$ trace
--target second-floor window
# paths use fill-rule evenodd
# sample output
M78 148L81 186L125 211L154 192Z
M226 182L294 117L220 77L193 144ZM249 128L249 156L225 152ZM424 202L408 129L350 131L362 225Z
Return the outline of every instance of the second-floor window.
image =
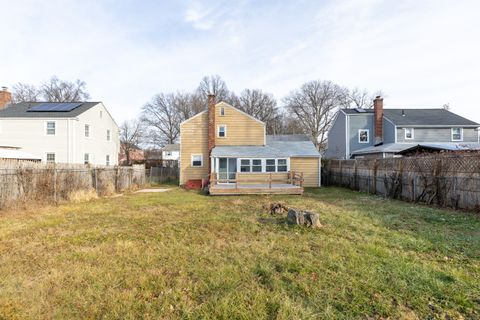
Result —
M463 141L463 128L452 128L451 131L451 137L452 141Z
M369 130L367 129L360 129L359 132L359 137L358 139L359 143L369 143Z
M85 137L90 137L90 125L86 124L85 125Z
M226 125L219 125L218 128L218 137L226 137L226 133L227 129L226 130Z
M414 139L414 129L412 128L405 128L405 139L408 140Z
M111 140L111 134L110 130L107 130L107 135L106 133L107 141L109 141Z
M56 125L55 121L47 121L46 124L46 134L49 135L55 135L56 133Z

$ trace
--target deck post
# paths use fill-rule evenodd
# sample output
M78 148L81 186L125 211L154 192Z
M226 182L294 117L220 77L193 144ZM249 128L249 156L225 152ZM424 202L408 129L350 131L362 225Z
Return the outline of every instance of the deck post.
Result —
M238 189L238 173L235 173L235 189Z

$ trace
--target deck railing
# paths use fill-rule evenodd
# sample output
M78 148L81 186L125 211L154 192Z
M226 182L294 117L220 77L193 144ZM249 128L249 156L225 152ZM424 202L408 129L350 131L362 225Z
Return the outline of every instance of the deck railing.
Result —
M235 179L218 179L216 171L210 174L210 185L215 185L219 183L230 183L235 184L235 188L238 189L241 184L247 185L258 184L267 184L270 189L272 188L272 184L290 184L296 186L303 187L304 178L303 177L303 172L298 173L298 172L293 171L286 172L286 178L279 177L272 173L262 174L258 174L264 176L261 178L256 178L254 175L247 178L239 178L243 173L235 173ZM265 178L265 174L267 177Z

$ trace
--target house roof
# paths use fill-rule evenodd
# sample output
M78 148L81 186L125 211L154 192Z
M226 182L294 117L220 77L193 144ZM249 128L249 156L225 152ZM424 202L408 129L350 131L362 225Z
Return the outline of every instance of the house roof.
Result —
M180 151L180 144L168 144L163 147L162 151Z
M266 139L267 143L271 141L310 141L310 139L307 135L301 134L288 134L286 135L266 135Z
M391 121L393 123L398 126L467 126L478 127L480 124L474 122L442 108L432 109L411 109L407 108L401 109L384 109L384 117ZM347 114L374 114L374 109L363 109L362 113L355 109L343 109L341 110Z
M391 143L385 144L378 146L372 146L361 149L354 152L353 151L353 155L375 154L378 153L396 153L400 154L411 151L417 149L425 149L440 150L457 151L480 150L480 143L466 143L462 142L460 143L395 143Z
M289 157L319 157L320 154L311 141L267 141L267 145L263 146L217 146L212 149L212 156L215 157L263 158L267 158L272 157L272 158Z
M20 102L22 103L11 104L5 109L0 110L0 118L68 118L75 117L81 114L91 108L100 103L101 102L81 102L81 105L77 107L70 111L28 111L31 107L37 106L41 104L50 104L50 102Z

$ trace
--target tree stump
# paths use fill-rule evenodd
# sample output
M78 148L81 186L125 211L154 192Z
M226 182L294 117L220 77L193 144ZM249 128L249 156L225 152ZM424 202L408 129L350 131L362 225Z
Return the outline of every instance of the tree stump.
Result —
M287 216L287 223L291 224L302 225L309 227L316 228L318 228L323 227L322 226L319 220L319 215L316 213L309 212L291 208L289 208Z

